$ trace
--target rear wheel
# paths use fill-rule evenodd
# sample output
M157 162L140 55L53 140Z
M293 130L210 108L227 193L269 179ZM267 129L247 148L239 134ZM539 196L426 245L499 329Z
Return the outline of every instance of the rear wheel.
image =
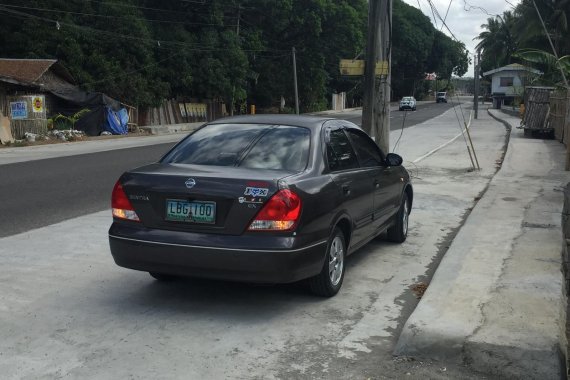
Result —
M176 279L176 276L170 275L154 272L149 272L150 275L155 279L162 282L172 281L172 280Z
M396 216L396 221L394 225L388 229L387 234L387 239L392 242L401 243L405 241L407 237L408 231L409 216L410 212L409 205L409 196L405 195L399 210Z
M309 279L309 285L312 292L316 295L324 297L331 297L337 294L342 285L345 271L345 265L344 261L346 253L346 249L345 236L338 227L334 229L327 245L327 252L324 264L320 273L316 276Z

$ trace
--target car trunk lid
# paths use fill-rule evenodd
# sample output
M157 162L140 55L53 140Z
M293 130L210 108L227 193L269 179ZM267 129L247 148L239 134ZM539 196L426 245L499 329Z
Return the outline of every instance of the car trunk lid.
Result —
M122 180L125 191L141 221L146 227L162 229L195 232L207 232L238 235L243 233L265 203L278 189L278 181L292 173L284 171L250 169L234 167L209 166L180 164L153 164L125 174Z

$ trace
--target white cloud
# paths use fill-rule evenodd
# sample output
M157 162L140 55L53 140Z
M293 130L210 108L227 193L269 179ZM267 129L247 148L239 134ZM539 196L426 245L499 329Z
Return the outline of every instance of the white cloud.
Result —
M501 15L504 11L512 9L512 5L518 4L519 0L452 0L446 20L446 24L455 37L464 43L470 52L475 53L475 47L479 41L473 40L482 30L481 25L486 23L488 18L498 14ZM422 12L429 17L434 25L437 25L438 29L442 29L442 21L436 16L435 23L431 9L427 0L402 0L406 3L417 8L421 7ZM433 0L431 1L443 19L450 4L450 0ZM473 66L471 65L468 72L465 76L473 76ZM444 26L443 32L450 35Z

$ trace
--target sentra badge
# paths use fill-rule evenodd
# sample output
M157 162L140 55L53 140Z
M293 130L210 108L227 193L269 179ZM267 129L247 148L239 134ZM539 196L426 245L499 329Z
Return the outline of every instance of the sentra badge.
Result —
M264 188L250 187L246 187L244 194L246 196L250 196L255 198L258 197L267 197L269 190L270 189Z

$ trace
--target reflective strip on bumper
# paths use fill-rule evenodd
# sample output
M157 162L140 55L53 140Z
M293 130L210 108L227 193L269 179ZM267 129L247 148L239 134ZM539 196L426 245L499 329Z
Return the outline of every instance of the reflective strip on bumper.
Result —
M275 252L282 253L293 252L297 252L309 249L321 245L326 244L327 240L322 241L311 245L296 249L290 250L280 250L258 249L254 250L250 249L238 249L234 248L214 247L201 246L182 244L169 243L152 241L143 240L121 237L109 234L110 238L141 243L157 245L178 247L193 248L205 249L214 250L237 251L246 252Z

